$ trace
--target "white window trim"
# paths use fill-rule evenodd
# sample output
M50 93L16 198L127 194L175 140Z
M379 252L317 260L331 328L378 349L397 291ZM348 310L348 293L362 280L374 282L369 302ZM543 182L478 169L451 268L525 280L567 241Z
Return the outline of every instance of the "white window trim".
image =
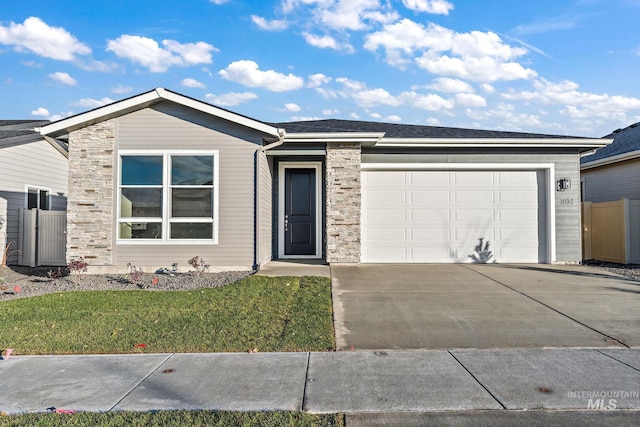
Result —
M322 162L279 162L278 189L279 218L278 223L278 258L283 259L322 259L322 184L323 180L321 176L322 170ZM285 255L284 251L285 243L284 221L285 203L284 197L285 189L285 169L295 169L298 168L315 169L316 175L316 243L315 254L309 255Z
M52 200L52 189L50 188L34 185L25 184L25 199L24 208L28 210L28 196L29 190L38 190L38 192L43 191L47 191L48 193L48 198L49 210L51 210L52 204L51 206ZM39 199L39 193L38 195L38 201ZM38 209L42 209L39 206Z
M546 184L546 221L546 235L547 241L546 254L547 262L551 264L556 263L556 230L555 209L556 205L555 176L555 164L551 163L515 163L511 164L497 163L384 163L361 163L361 171L378 170L477 170L494 170L498 171L513 170L539 170L545 172Z
M115 225L116 229L116 244L131 245L218 245L219 223L219 150L119 150L117 156L118 167L117 175ZM213 156L213 223L213 239L169 239L169 232L170 223L182 221L170 219L170 211L169 194L171 186L170 181L170 158L177 155L190 156ZM122 167L121 156L135 156L163 156L163 174L162 181L163 197L162 215L161 221L163 239L121 239L119 235L120 231L120 223L121 201L120 193L121 187ZM142 218L134 218L140 222L157 222L157 218ZM195 216L188 222L199 222ZM210 222L204 220L200 222Z

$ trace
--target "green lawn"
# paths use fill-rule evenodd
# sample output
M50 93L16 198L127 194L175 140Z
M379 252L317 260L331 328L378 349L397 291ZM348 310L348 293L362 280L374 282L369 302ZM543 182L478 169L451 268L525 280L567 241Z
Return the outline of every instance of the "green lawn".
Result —
M274 277L251 276L233 284L222 287L189 291L95 291L56 293L37 297L11 300L0 303L0 348L14 348L14 354L56 354L164 352L244 352L255 349L260 352L275 351L322 351L335 349L332 316L330 279L317 277Z
M5 427L65 427L88 426L104 427L111 426L115 427L126 426L130 427L141 426L149 427L156 426L248 426L272 427L287 426L316 426L321 427L344 426L344 417L339 414L328 414L318 415L300 412L277 411L273 412L179 411L159 411L142 413L132 412L86 413L79 413L71 415L55 414L28 414L12 416L0 416L0 426Z

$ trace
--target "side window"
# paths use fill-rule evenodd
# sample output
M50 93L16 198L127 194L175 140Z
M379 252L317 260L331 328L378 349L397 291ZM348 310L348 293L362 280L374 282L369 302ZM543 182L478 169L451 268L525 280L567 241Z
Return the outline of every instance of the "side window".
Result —
M27 209L35 209L50 210L50 190L33 187L28 187L27 194Z

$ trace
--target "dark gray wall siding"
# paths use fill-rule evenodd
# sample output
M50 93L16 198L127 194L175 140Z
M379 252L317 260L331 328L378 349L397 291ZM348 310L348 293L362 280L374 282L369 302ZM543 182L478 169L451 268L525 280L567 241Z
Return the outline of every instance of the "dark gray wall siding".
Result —
M640 159L621 163L582 171L582 176L584 188L585 201L596 202L603 202L619 200L625 198L632 200L640 199Z
M481 152L460 154L387 154L379 154L369 151L362 154L362 163L493 163L509 165L527 163L554 164L555 178L569 178L572 183L572 189L562 192L554 192L555 205L556 253L556 262L565 263L581 262L580 192L579 157L576 153L540 154L529 153L525 154L513 154L503 153L485 154Z
M120 243L116 245L116 265L125 265L130 262L137 265L163 265L168 267L175 262L184 267L189 259L197 255L202 257L212 266L237 266L252 267L255 260L255 152L261 147L262 135L247 128L168 102L164 102L155 106L135 112L117 119L116 142L118 150L151 150L155 149L170 150L219 150L219 209L218 245L186 245L178 244L156 245L133 245ZM117 188L113 193L117 198Z

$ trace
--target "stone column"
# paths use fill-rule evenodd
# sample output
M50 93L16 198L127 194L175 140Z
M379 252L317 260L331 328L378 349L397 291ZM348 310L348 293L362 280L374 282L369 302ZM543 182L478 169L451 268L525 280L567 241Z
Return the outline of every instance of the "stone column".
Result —
M114 120L107 120L69 133L69 185L67 207L67 261L82 257L91 265L113 265L114 186L114 134L115 124Z
M327 243L326 260L330 263L360 263L361 247L361 176L360 168L361 160L361 143L327 143L326 168L326 239Z

